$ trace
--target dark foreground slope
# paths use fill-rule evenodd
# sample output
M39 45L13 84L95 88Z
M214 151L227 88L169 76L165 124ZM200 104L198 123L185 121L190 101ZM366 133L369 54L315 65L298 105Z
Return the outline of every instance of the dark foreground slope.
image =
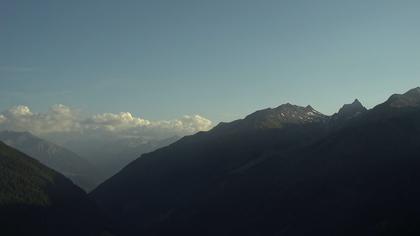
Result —
M73 181L73 182L87 191L91 190L99 184L96 176L98 172L92 164L75 153L65 148L35 136L27 132L3 131L0 134L0 140L10 146L34 158L43 164L61 173Z
M187 137L168 147L146 155L132 163L93 192L93 196L104 210L116 220L118 229L128 235L172 235L176 234L189 235L418 235L420 222L420 188L418 184L420 180L420 89L414 89L405 94L393 96L386 102L366 112L357 101L341 110L342 114L327 117L305 108L288 105L255 113L242 120L219 126L209 132Z
M105 220L94 203L90 201L84 191L75 185L69 180L60 174L44 166L37 161L14 149L0 142L0 235L90 235L105 235Z

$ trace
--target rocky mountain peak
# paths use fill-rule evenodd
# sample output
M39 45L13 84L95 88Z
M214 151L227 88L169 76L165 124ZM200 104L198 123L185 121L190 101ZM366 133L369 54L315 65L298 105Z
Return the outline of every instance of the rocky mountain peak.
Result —
M338 115L347 117L351 117L366 111L367 110L361 103L358 99L355 99L353 103L349 104L346 104L341 107L338 113Z

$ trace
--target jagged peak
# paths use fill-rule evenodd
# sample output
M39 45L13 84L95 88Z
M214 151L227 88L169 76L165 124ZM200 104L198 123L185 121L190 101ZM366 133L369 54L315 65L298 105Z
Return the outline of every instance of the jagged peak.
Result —
M363 106L361 102L356 98L352 104L357 104Z
M332 116L332 119L335 120L346 120L351 119L358 116L366 111L368 111L367 110L357 98L350 104L345 104L341 107L337 113Z
M348 112L352 113L356 112L363 111L367 110L358 99L355 99L352 103L343 105L340 109L338 113L348 113Z

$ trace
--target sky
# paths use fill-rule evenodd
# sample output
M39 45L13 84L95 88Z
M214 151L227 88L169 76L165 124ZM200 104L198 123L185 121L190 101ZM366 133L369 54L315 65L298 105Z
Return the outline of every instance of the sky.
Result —
M0 111L10 109L2 117L12 116L11 109L49 114L70 107L85 114L83 125L102 115L113 119L112 115L127 118L122 112L128 112L136 119L147 119L152 123L167 121L175 123L198 115L199 122L193 129L201 127L203 117L205 126L241 118L255 110L276 106L288 102L305 106L309 104L325 114L333 114L345 103L351 103L356 97L369 108L385 100L393 93L401 93L420 84L420 1L412 0L317 0L207 0L176 0L124 1L94 0L50 1L0 0Z

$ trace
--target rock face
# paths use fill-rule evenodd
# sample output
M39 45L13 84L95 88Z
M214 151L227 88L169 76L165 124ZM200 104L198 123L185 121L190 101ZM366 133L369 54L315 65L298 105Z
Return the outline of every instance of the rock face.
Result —
M0 235L69 235L84 235L88 236L95 235L101 235L106 232L105 227L107 222L96 206L82 190L65 177L57 172L45 166L28 156L0 142Z
M286 104L274 109L267 109L253 113L242 120L221 124L210 131L183 138L169 146L145 155L130 164L90 194L108 215L114 219L119 232L128 235L356 235L418 235L420 231L420 193L418 189L420 162L418 155L420 151L420 117L419 88L402 95L394 95L386 102L368 111L357 101L345 106L334 116L328 117L318 113L310 107L300 107Z

